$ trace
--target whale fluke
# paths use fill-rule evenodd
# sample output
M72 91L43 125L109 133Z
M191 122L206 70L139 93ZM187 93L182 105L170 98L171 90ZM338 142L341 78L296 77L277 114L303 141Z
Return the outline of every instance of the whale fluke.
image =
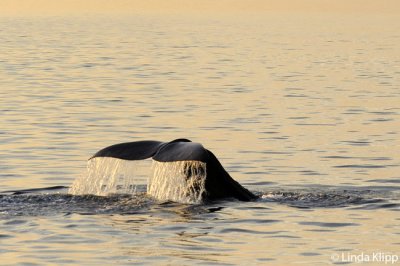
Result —
M142 160L150 158L164 167L170 165L178 169L179 175L183 175L186 181L192 185L185 187L195 193L200 193L201 200L216 200L226 198L234 198L243 201L249 201L257 198L254 194L242 186L230 176L213 153L204 147L199 143L192 142L187 139L178 139L170 142L150 141L140 141L123 143L110 146L103 149L94 154L90 159L98 157L111 157L126 160ZM176 178L176 172L168 171L161 171L163 176L158 178L157 182L148 183L148 193L151 195L157 195L157 198L169 199L167 195L163 198L156 184L162 184L167 187L169 179ZM174 188L169 187L168 191L174 190ZM182 191L181 193L190 193Z

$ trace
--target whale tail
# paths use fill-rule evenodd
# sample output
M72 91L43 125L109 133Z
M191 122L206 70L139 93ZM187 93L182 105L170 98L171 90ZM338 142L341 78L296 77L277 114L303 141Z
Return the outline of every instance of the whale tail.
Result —
M147 191L148 193L158 199L189 202L199 202L205 200L213 200L225 198L235 198L242 201L248 201L253 200L257 197L252 193L243 187L230 176L213 153L202 146L201 144L192 142L186 139L178 139L170 142L148 141L142 141L123 143L110 146L99 151L90 158L91 159L98 157L111 157L126 160L143 160L149 158L153 158L153 175L149 180Z

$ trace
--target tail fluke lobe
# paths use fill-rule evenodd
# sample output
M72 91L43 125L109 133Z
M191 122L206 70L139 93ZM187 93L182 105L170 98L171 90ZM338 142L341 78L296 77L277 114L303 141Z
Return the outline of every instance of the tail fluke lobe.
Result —
M157 141L138 141L134 142L130 142L117 144L104 148L93 155L90 159L97 157L109 157L127 160L142 160L150 158L156 154L156 153L164 143Z

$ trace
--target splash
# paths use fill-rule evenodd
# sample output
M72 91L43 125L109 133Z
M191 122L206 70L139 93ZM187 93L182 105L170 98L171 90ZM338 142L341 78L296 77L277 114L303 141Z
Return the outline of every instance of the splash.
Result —
M76 179L67 193L74 195L87 195L106 196L114 194L137 194L138 185L148 183L147 188L147 193L151 196L158 200L165 201L173 201L183 203L201 203L205 193L206 163L195 161L159 162L154 160L150 168L150 160L130 161L112 158L97 157L88 161L87 174Z
M183 203L201 203L205 192L206 168L206 163L195 161L160 162L156 161L153 161L152 168L153 173L148 183L147 189L147 193L158 200L168 200Z
M149 160L134 161L130 161L112 158L97 157L88 161L87 174L76 179L69 190L68 193L75 195L88 195L88 194L100 196L106 196L112 194L136 194L138 185L145 183L150 173L150 164Z

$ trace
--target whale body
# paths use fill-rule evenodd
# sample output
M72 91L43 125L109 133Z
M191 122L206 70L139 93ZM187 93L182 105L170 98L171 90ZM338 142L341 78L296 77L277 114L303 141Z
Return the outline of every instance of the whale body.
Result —
M257 198L254 194L242 186L230 176L213 153L204 147L199 143L192 142L187 139L177 139L170 142L164 142L148 140L123 143L113 145L100 150L92 156L89 160L97 157L109 157L127 160L142 160L152 158L155 163L165 165L174 165L174 167L182 167L180 173L184 175L184 179L191 183L191 190L198 190L202 187L202 191L193 191L201 194L200 196L202 201L209 201L227 198L233 198L243 201L250 201ZM160 192L158 184L163 183L168 185L169 179L174 179L174 174L163 171L162 181L154 182L148 185L148 194L155 195ZM197 179L202 179L202 186L200 184Z

